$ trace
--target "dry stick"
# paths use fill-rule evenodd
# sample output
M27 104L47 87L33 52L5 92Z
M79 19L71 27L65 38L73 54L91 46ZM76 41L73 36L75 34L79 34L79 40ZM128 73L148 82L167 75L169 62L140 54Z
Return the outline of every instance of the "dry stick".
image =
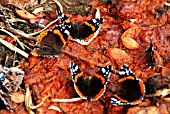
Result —
M170 94L170 89L165 89L165 88L161 90L157 90L156 93L147 95L144 96L149 97L161 96L161 98L162 98Z
M17 30L12 28L13 27L9 27L9 31L10 30L21 36L26 37L24 38L29 38L30 39L31 37L31 40L37 40L33 37L31 36L36 35L40 33L46 29L53 24L58 21L59 18L57 18L57 19L51 22L44 28L37 32L32 33L28 34L27 34L22 31Z
M41 30L40 31L29 34L26 34L30 36L36 35L40 33L46 29L53 24L59 20L59 18L56 19L48 24L46 27Z
M20 54L26 58L28 58L28 54L25 52L21 50L12 44L0 38L0 42L7 47L12 50Z
M27 34L20 30L17 30L11 27L8 27L8 31L9 30L14 33L21 36L26 38L30 40L35 40L37 39L33 37L28 34Z
M165 2L166 7L167 6L170 6L170 3Z
M23 50L25 50L24 45L27 49L30 49L29 47L24 44L22 42L19 41L19 39L14 35L11 32L9 32L2 28L2 31L5 32L12 37L17 40ZM15 33L14 31L18 31L16 30L11 27L11 31ZM10 29L10 28L9 28ZM1 30L1 29L0 30ZM13 30L14 30L14 31ZM22 32L22 31L21 32Z
M7 20L9 21L7 22L13 22L11 23L16 22L20 22L27 23L27 21L22 19L10 17L12 18Z
M53 99L50 101L55 102L75 102L83 99L81 98L73 98L69 99Z
M16 36L6 30L2 28L1 27L0 31L2 31L6 33L15 39L19 44L22 48L23 49L25 49L24 44L21 42L19 40Z
M48 0L45 0L40 3L41 4L42 4L46 2Z
M98 18L100 18L100 12L98 8L96 8L96 12L95 16L96 20Z
M2 28L3 29L0 29L1 30L4 32L5 32L12 37L17 40L23 50L25 50L24 45L27 49L31 49L30 48L21 42L20 42L18 38L10 32L9 32L6 30ZM13 31L11 32L15 33L17 32L14 32L18 30L14 29L8 24L7 28L9 29L7 30ZM21 30L21 32L22 32L22 31Z
M29 87L27 87L26 90L25 101L25 105L26 109L29 113L30 114L35 114L30 107L31 104L32 106L32 102L31 93Z
M38 105L34 106L33 105L32 101L31 92L28 86L26 89L25 102L25 106L27 110L30 114L34 114L35 113L31 110L34 109L35 109L43 105L44 102L49 96L44 97L40 103Z
M59 0L53 0L59 7L61 12L63 13L63 9L62 5L57 1Z
M52 105L49 107L48 106L49 111L50 109L55 110L59 112L63 112L62 111L59 107Z

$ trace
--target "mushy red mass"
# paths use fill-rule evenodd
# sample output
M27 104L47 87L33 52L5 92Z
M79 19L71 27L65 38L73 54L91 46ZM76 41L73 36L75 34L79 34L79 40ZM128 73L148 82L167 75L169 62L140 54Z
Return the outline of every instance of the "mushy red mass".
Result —
M163 14L156 18L155 19L154 14L158 8L163 7L165 0L155 1L135 1L128 0L130 1L121 0L114 4L104 4L102 5L97 2L91 2L90 4L99 9L101 13L101 17L105 19L104 23L101 27L100 31L97 37L87 46L83 46L75 42L68 41L64 49L65 54L60 57L60 60L56 59L39 58L35 59L33 56L29 58L32 67L25 66L26 75L24 80L26 84L30 86L34 93L38 103L44 96L48 95L52 96L39 108L35 110L38 113L47 113L51 111L47 108L52 104L60 107L63 112L68 113L99 113L97 114L106 113L118 113L126 111L130 112L134 112L133 108L130 109L126 108L124 109L113 106L110 102L110 98L112 97L112 87L117 80L116 76L112 74L108 85L105 93L100 100L93 102L87 101L83 101L68 103L54 103L50 102L50 99L59 98L69 98L78 97L74 90L73 85L70 79L71 75L69 69L70 61L73 61L81 65L82 64L86 63L86 69L83 70L86 72L92 72L87 70L89 66L90 67L102 67L111 64L116 68L124 64L128 64L132 70L138 72L140 68L140 73L139 77L144 81L155 74L161 74L161 68L158 66L164 66L169 62L170 52L169 46L170 42L169 37L170 39L170 26L168 20L169 18L168 13L169 11ZM154 68L149 69L149 66L147 66L147 62L139 58L145 59L146 50L149 46L151 39L154 46L155 55L154 55L157 64L156 69ZM138 44L138 48L128 49L121 38L129 38L134 40ZM87 16L74 15L73 17L71 14L71 20L74 24L77 20L80 23L84 21L92 18L92 15ZM118 54L115 52L115 48L121 49L120 50L119 56L124 56L125 52L128 57L123 59L115 58L114 54ZM131 23L131 19L135 19L135 21ZM52 113L60 113L56 111ZM132 43L131 46L136 45Z
M169 109L163 110L160 108L166 107L164 103L160 103L159 107L155 107L151 100L146 97L142 103L136 106L130 108L125 106L113 106L110 102L110 98L112 97L113 93L118 86L117 83L118 76L113 73L110 77L109 83L107 84L106 91L103 96L99 100L94 102L86 100L76 102L66 103L55 103L51 101L51 99L60 98L64 99L73 98L78 96L74 89L73 84L71 80L71 74L69 68L70 61L73 61L81 67L86 72L96 72L99 68L108 65L112 65L114 69L119 69L123 64L127 64L135 73L142 80L146 82L148 78L153 76L158 75L162 76L170 74L166 69L161 68L165 66L170 63L170 10L160 15L155 16L156 10L159 8L164 7L166 0L119 0L112 3L108 3L102 4L97 1L91 1L90 4L95 8L99 8L101 14L99 15L105 20L101 27L100 31L97 37L87 46L83 46L75 42L71 41L67 41L67 43L63 50L64 54L60 55L60 59L54 58L44 58L29 56L29 63L23 63L22 68L25 72L24 82L26 86L29 86L32 91L34 100L38 105L45 96L50 95L50 96L43 104L43 105L34 111L38 114L49 114L47 113L55 114L66 113L83 114L87 113L89 114L93 113L98 114L114 114L127 113L134 114L139 113L146 114L146 110L154 112L161 113L169 112ZM146 50L149 46L152 39L154 56L156 62L155 66L151 67L147 65L148 61L146 59ZM88 16L74 15L67 13L73 23L77 22L81 23L94 17L94 14ZM63 111L61 112L55 111L47 108L52 105L59 107ZM126 40L127 38L136 43L127 44ZM141 107L139 106L147 106L150 108ZM4 111L3 114L8 113ZM95 69L93 70L87 70L89 69ZM127 47L131 46L132 48ZM169 103L166 105L169 106Z

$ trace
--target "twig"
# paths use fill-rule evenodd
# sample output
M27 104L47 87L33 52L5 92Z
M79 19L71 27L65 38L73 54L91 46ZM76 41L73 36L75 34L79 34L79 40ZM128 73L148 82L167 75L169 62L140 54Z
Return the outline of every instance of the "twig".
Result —
M59 107L52 105L47 109L57 110L55 111L62 112L62 111Z
M61 13L63 13L63 9L62 5L57 1L59 0L52 0L59 6Z
M165 3L166 6L170 6L170 3L166 2Z
M34 38L33 36L38 34L45 30L46 29L53 24L58 21L59 18L57 18L57 19L51 22L44 28L37 32L32 33L28 34L24 33L23 31L17 30L11 27L8 27L9 30L23 37L28 38L31 40L36 40L35 36Z
M145 97L153 97L160 96L162 98L170 94L170 89L165 89L165 88L161 90L157 90L154 94L145 95Z
M45 0L40 3L41 4L42 4L46 2L48 0Z
M25 20L12 17L10 18L12 19L8 19L8 21L13 23L14 22L18 22L27 23L27 21Z
M36 35L40 33L46 29L53 24L59 20L59 18L56 19L48 24L46 27L41 30L40 31L28 34L27 35L31 36Z
M9 32L6 30L2 28L1 27L0 31L2 31L6 33L15 39L19 44L22 48L23 49L25 50L24 44L21 42L20 42L18 38L10 32Z
M100 18L100 12L98 8L96 8L96 12L95 16L96 20L98 18Z
M27 110L30 114L34 114L35 113L31 110L34 109L35 109L41 106L44 102L49 96L44 97L40 103L38 105L34 106L33 106L31 94L29 87L26 88L25 102L25 106Z
M0 38L0 42L7 47L12 50L20 54L26 58L28 58L28 54L25 52L21 50L12 44L11 44L8 42Z
M9 30L14 33L21 36L29 39L30 40L36 40L36 38L31 36L32 35L27 34L20 30L15 29L11 27L8 27L8 31Z
M82 100L82 98L72 98L70 99L53 99L50 101L55 102L74 102Z

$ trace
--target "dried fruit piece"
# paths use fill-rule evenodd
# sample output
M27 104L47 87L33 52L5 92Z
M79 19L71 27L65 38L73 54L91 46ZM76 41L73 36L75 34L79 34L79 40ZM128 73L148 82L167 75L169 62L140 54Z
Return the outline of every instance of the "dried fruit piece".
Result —
M136 37L140 31L141 29L137 26L133 26L135 27L132 27L127 30L122 34L121 39L124 46L129 49L138 49L139 48L139 44L133 39L136 38Z
M107 50L108 54L114 59L125 59L129 58L128 54L123 50L118 48L111 48Z
M133 39L137 36L140 31L140 30L138 26L134 26L132 27L127 30L122 34L121 39L128 38L126 37L130 38L134 38Z
M16 93L12 93L11 98L12 101L16 103L21 103L25 101L25 95L21 92L14 92Z
M131 38L126 37L122 39L122 42L125 47L129 49L138 49L140 45L133 39Z
M24 19L29 19L27 20L32 19L37 17L32 14L26 11L22 10L20 10L16 9L15 11L17 15Z

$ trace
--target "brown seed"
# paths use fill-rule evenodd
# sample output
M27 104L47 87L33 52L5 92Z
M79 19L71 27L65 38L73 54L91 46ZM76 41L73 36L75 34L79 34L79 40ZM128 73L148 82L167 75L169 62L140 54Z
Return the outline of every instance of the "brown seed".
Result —
M136 39L134 38L136 38L138 34L141 30L138 26L134 26L128 29L122 34L121 39L129 37L128 38Z
M129 58L128 54L123 50L118 48L111 48L107 50L108 54L114 59L116 60L117 59L125 59Z
M129 49L138 49L140 45L133 39L132 38L124 37L123 39L122 37L122 42L125 47Z

